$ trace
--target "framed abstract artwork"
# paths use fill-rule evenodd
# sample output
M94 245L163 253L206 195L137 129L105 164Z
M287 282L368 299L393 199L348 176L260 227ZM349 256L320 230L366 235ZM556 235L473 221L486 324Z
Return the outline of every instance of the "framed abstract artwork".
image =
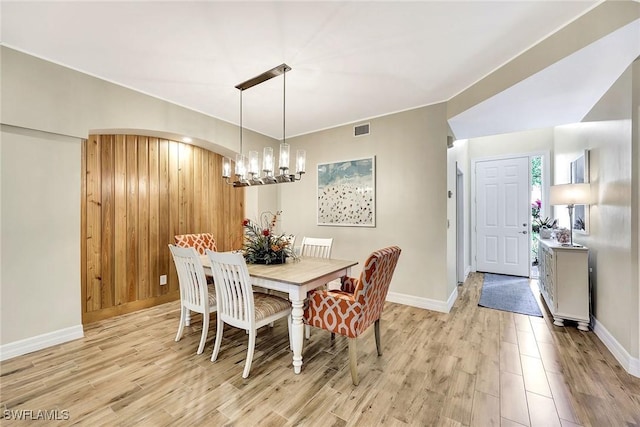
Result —
M584 153L571 162L571 183L589 183L589 150L584 150ZM572 228L576 233L589 234L589 205L574 205L574 211Z
M318 164L317 169L317 225L375 227L375 157L367 157L358 159Z

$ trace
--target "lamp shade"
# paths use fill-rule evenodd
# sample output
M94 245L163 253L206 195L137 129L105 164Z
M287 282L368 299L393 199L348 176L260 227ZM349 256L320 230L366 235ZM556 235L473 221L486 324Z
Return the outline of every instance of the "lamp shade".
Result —
M586 204L590 204L591 200L591 192L589 183L575 183L569 184L554 185L550 187L550 205L565 205Z

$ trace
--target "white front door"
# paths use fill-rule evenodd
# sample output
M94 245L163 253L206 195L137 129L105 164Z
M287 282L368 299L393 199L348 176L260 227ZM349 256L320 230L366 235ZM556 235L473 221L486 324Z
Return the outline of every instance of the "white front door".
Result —
M529 199L529 161L528 156L508 159L482 161L476 162L476 230L477 234L476 263L476 271L529 277L530 204Z

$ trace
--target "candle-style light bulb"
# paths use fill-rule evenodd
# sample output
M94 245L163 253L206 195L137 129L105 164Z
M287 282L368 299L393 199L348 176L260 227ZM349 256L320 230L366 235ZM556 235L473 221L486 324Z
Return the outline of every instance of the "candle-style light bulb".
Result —
M240 154L236 154L236 158L235 173L239 178L241 180L245 179L246 173L246 158L244 155Z
M258 152L256 151L249 151L249 163L248 170L251 175L254 176L259 174L259 161Z
M306 165L306 151L304 150L297 150L296 155L296 173L301 174L305 173Z
M265 175L266 176L271 176L273 173L274 163L273 152L273 148L271 147L265 147L263 151L263 168L262 168Z
M283 174L289 169L289 156L290 148L289 144L285 143L280 143L280 147L279 168Z
M223 157L222 160L222 174L223 178L230 178L231 174L231 159L227 157Z

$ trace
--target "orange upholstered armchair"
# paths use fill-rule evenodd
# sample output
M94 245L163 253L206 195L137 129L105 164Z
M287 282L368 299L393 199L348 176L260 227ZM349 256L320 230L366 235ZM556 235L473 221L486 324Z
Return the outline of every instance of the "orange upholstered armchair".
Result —
M181 247L194 247L200 255L205 255L206 248L213 251L217 251L216 243L212 233L201 233L199 234L195 234L175 235L174 238L176 246Z
M360 335L373 323L375 324L375 336L378 355L382 354L381 347L379 322L389 287L401 250L398 246L391 246L372 253L366 261L359 279L343 277L341 290L333 290L320 289L309 292L308 303L304 313L305 322L309 325L327 330L349 338L349 352L351 373L353 384L358 385L356 339Z
M198 234L193 234L175 235L174 239L176 246L185 248L188 247L193 247L201 255L205 255L207 249L214 251L217 251L216 243L212 233L200 233ZM213 283L213 278L209 276L206 277L207 284L212 285ZM189 323L191 317L187 316L187 326ZM210 290L215 296L215 288Z

